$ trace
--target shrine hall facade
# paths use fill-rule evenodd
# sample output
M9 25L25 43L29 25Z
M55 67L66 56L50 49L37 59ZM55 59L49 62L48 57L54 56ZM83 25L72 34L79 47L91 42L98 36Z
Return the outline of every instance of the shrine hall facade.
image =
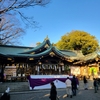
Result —
M5 75L6 73L6 78L9 77L15 77L20 76L18 77L29 75L27 74L38 75L59 75L74 74L78 76L79 75L94 75L98 76L99 70L100 72L99 62L100 58L98 54L95 52L91 54L89 54L85 56L79 51L62 50L58 50L53 44L51 44L49 39L47 37L41 44L35 47L30 47L18 46L4 45L0 45L0 72L4 72Z

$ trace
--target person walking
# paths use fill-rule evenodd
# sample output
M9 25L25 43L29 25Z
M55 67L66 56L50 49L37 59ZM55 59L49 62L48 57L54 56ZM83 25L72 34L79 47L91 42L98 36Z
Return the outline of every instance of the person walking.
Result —
M66 81L65 82L66 86L67 98L69 95L71 99L72 97L72 83L70 79L69 78L68 76Z
M73 75L72 82L72 90L73 96L76 96L77 82L75 75Z
M98 86L97 79L96 78L92 79L94 80L93 84L95 93L97 93Z
M52 82L49 84L51 85L50 96L49 98L52 100L56 100L57 97L57 93L55 84Z
M84 85L84 89L87 90L88 90L88 82L86 78L86 76L84 76L83 79Z

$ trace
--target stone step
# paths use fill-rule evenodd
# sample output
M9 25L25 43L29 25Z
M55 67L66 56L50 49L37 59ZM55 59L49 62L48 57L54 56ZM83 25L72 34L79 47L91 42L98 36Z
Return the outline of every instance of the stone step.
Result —
M7 88L8 87L10 87L10 90L11 92L16 91L29 91L29 83L27 82L3 82L5 83L0 83L0 92L4 92ZM93 89L94 88L93 85L93 81L88 81L88 85L89 89ZM83 81L79 81L79 89L84 89L84 85Z

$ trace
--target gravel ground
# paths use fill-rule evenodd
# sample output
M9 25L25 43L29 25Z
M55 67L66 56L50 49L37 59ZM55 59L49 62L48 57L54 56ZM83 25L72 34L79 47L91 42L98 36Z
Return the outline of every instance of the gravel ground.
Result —
M94 93L94 90L93 89L85 90L77 90L77 95L72 97L73 98L66 97L67 95L66 94L66 90L64 89L59 89L57 90L58 94L59 100L71 100L69 99L76 100L100 100L100 90L98 90L98 93ZM20 92L12 93L11 96L11 100L51 100L49 98L49 94L50 90L38 90L34 91Z
M4 83L0 84L0 96L3 91L4 93L4 89L5 90L7 86L9 86L11 90L10 92L11 98L11 100L50 100L49 97L49 95L50 89L42 89L34 90L30 91L29 89L28 82L11 82L7 83ZM73 98L65 97L67 96L66 94L66 90L64 89L57 89L59 100L71 100L69 99L78 100L100 100L100 90L98 90L98 93L94 93L93 85L93 81L88 81L88 85L89 89L88 90L84 90L84 85L82 81L80 81L79 89L77 91L77 95L72 97Z

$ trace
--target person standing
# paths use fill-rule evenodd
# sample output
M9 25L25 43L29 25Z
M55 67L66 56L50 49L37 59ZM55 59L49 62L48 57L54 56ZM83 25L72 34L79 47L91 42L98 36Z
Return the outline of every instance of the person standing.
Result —
M77 82L75 75L73 75L72 82L72 90L73 96L76 96Z
M1 100L10 100L10 96L9 91L10 93L10 88L8 87L4 93L2 95L0 99Z
M76 87L77 91L79 87L79 81L77 77L74 78L76 78L77 88Z
M84 76L83 79L84 85L84 89L87 90L88 90L88 82L86 78L86 76Z
M72 83L70 79L69 78L68 76L66 81L65 82L66 86L67 98L69 95L71 99L72 97Z
M49 84L51 85L50 96L49 98L52 100L56 100L57 97L57 93L55 84L52 82Z
M98 86L97 79L96 78L92 79L94 80L93 84L95 93L97 93Z

